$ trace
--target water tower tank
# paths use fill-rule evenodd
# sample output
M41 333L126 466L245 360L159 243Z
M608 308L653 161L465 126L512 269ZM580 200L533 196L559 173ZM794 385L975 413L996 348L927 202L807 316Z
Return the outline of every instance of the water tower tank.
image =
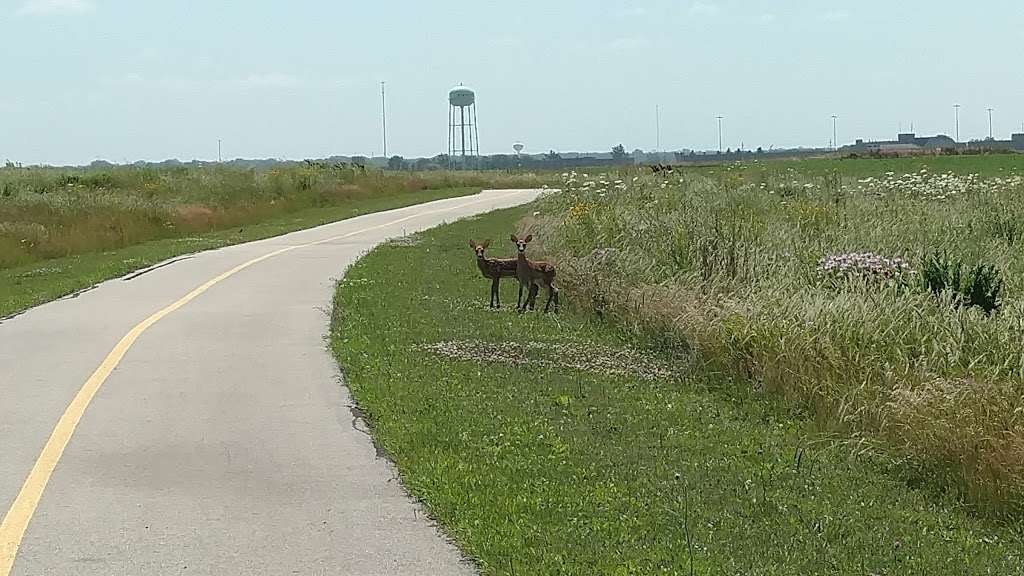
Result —
M449 101L451 106L458 107L465 107L472 106L475 102L475 93L471 89L461 86L454 88L449 92Z

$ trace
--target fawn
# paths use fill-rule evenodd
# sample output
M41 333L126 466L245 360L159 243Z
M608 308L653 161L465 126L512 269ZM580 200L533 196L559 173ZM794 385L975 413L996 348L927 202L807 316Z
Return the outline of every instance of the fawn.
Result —
M516 270L517 260L511 259L485 258L485 251L491 244L490 239L478 244L470 238L469 244L476 254L478 267L483 276L492 280L490 308L500 308L499 289L500 278L511 278L516 277Z
M532 234L522 238L512 235L510 240L517 245L518 255L516 263L516 276L520 283L519 296L520 301L518 307L520 311L525 311L528 306L532 311L535 307L535 300L541 286L547 287L548 297L544 312L548 312L553 301L556 314L559 307L558 290L554 283L556 273L555 268L552 264L542 261L532 261L526 258L525 252L528 243L532 241ZM526 303L522 301L524 287L529 287Z

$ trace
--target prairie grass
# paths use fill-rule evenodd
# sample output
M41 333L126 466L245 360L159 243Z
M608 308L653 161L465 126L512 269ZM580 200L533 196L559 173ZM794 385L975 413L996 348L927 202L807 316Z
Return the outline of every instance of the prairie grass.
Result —
M1019 235L1024 228L1024 178L1004 164L988 175L934 170L916 159L902 164L915 170L843 176L837 162L808 163L807 174L788 167L738 165L651 175L635 171L610 174L565 174L564 192L544 198L537 215L520 224L544 242L537 247L558 263L561 279L578 301L634 331L673 347L695 351L708 367L741 376L746 385L793 402L823 431L850 439L855 448L899 457L911 481L953 491L986 512L1017 516L1024 508L1024 439L1024 264ZM939 251L959 270L976 271L975 285L951 290L937 290L921 278L921 267Z
M420 191L462 188L540 186L540 178L531 174L463 173L388 174L378 171L365 171L354 167L297 164L266 170L244 169L222 166L171 168L167 169L124 167L100 169L0 168L0 270L50 259L111 250L159 239L182 237L245 226L305 210L342 206L357 201Z

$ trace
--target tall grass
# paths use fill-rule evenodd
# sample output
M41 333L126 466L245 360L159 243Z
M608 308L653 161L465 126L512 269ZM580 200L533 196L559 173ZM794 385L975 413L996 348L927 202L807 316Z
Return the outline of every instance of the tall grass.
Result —
M856 179L828 173L808 177L796 170L769 172L742 166L656 176L637 173L594 176L567 174L564 192L545 198L538 216L525 224L545 243L540 248L558 261L563 279L586 304L628 326L694 352L712 368L743 375L755 388L787 397L802 406L824 431L854 439L859 449L880 450L906 461L905 470L916 480L932 479L993 512L1018 513L1024 502L1024 306L1024 262L1018 237L1024 223L1024 179L1014 174L984 178L973 174L887 173ZM995 275L1002 283L997 309L990 314L950 290L933 290L921 277L921 266L938 251L967 270L984 270L990 289ZM900 257L911 263L911 271L834 270L823 265L828 257L857 252L881 255L880 263Z
M102 169L0 168L0 269L24 265L48 259L115 249L152 240L185 236L247 225L310 208L338 206L360 199L423 190L496 186L539 186L541 179L531 174L459 173L388 174L346 166L295 164L268 170L245 169L217 166L161 169L128 167Z

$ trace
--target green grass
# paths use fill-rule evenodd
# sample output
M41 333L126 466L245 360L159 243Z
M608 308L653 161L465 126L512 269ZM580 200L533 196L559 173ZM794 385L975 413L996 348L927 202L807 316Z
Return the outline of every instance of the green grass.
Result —
M27 265L0 269L0 319L32 307L92 286L107 279L118 277L176 256L274 236L364 214L477 192L479 188L455 188L390 193L354 199L342 205L307 209L241 227L149 241L103 252L94 252L39 261Z
M564 312L560 317L513 313L515 286L503 282L503 311L488 311L489 282L479 277L466 238L494 238L494 256L511 255L512 245L504 239L532 207L498 212L423 233L417 245L387 245L372 252L347 272L335 299L332 344L357 401L371 423L376 439L396 461L405 484L487 574L690 574L715 574L1014 574L1024 562L1020 529L972 516L956 496L930 485L914 488L901 462L853 450L820 434L805 410L779 396L758 392L669 343L637 354L672 369L675 376L650 380L615 373L615 352L641 342L627 326L598 319L591 311L589 294L563 289ZM440 342L481 340L487 357L477 361L447 359L420 347ZM518 354L528 363L515 365L495 359ZM579 366L578 357L594 350Z

